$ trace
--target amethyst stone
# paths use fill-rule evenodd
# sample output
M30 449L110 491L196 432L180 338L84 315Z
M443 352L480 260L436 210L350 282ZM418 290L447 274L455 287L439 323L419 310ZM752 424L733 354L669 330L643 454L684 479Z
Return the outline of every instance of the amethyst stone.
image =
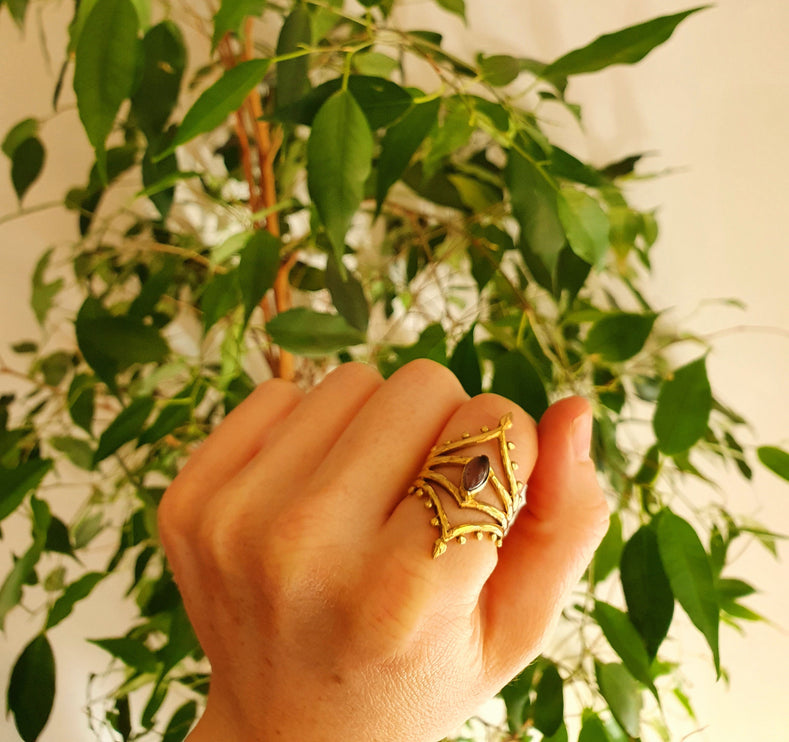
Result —
M464 491L470 494L473 494L482 489L487 482L490 472L490 463L489 458L485 455L481 455L473 458L464 466L461 483Z

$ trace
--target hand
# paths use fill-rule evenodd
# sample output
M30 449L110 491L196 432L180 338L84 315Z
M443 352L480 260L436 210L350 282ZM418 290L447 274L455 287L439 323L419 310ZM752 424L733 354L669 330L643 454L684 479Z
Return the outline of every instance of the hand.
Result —
M539 654L544 638L605 532L609 514L588 455L592 414L586 401L571 397L551 406L538 425L514 403L491 393L469 398L451 372L429 361L414 361L385 381L372 368L358 364L343 365L305 396L295 385L278 380L266 381L215 430L168 489L160 508L161 537L199 640L213 667L207 709L189 741L346 740L352 742L434 742L452 731ZM527 502L499 549L488 539L449 544L445 553L434 560L433 546L439 533L422 498L406 495L434 444L496 426L509 411L515 423L507 433L519 477L528 479ZM503 479L500 460L493 458L493 469Z

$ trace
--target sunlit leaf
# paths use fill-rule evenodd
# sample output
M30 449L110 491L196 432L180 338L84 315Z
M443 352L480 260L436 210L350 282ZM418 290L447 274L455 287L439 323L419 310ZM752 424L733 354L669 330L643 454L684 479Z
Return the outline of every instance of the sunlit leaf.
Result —
M631 738L638 738L640 734L640 716L642 705L641 690L637 682L623 665L614 663L595 663L597 681L602 695L608 703L616 721Z
M24 742L36 742L47 723L53 706L55 691L55 663L53 650L45 634L40 634L29 643L17 660L11 673L8 689L7 700L8 710L13 714L16 727Z
M216 274L209 279L203 289L200 299L199 305L203 315L203 326L205 334L220 320L241 304L242 298L239 280L239 269L234 269L228 272Z
M559 190L557 201L558 214L571 248L576 255L592 266L601 267L605 259L609 246L609 226L608 217L596 199L584 191L568 187L564 187Z
M256 59L243 62L225 72L221 78L204 92L184 116L173 141L156 159L162 159L179 147L203 133L213 130L222 124L229 115L240 108L248 94L259 84L269 67L271 61L264 59Z
M92 572L84 575L67 587L63 594L53 605L48 614L46 626L46 630L51 629L71 614L76 603L88 597L94 588L106 577L105 573Z
M267 291L273 287L279 269L280 259L281 242L267 231L258 229L247 241L241 253L238 271L238 279L244 304L246 321L264 297Z
M37 138L39 131L39 123L37 119L31 118L26 118L16 124L9 130L4 138L0 149L7 157L13 161L13 156L18 147L31 138Z
M130 0L98 0L86 20L77 45L74 78L74 86L79 114L88 137L96 152L96 162L102 181L107 182L107 171L105 143L114 125L116 116L122 102L132 94L137 72L138 35L138 14Z
M23 463L13 469L0 468L0 521L15 511L21 504L27 494L31 491L36 490L43 479L52 468L53 464L52 460L34 459Z
M318 213L325 228L337 259L341 259L345 249L345 236L364 195L364 186L370 173L373 150L373 136L364 114L349 90L341 90L328 99L315 117L307 148L308 187ZM337 132L342 132L343 136L338 139Z
M156 671L157 661L156 655L139 640L126 637L120 638L95 639L89 641L115 657L128 666L140 672L146 673Z
M214 29L211 48L215 48L227 33L241 35L243 23L246 17L251 16L257 17L261 16L267 4L267 0L223 0L214 18Z
M80 468L90 471L93 467L93 462L94 452L89 443L83 439L76 438L72 436L56 436L50 439L51 445L57 450L65 454L71 463Z
M676 14L661 17L599 37L587 46L572 51L558 59L547 67L542 74L545 78L553 79L594 72L616 64L632 64L638 62L654 49L669 39L678 25L687 17L709 6L702 6Z
M644 641L648 655L652 658L656 656L658 649L665 638L673 618L674 606L674 597L660 557L657 536L653 527L643 525L627 542L622 553L620 576L630 619Z
M785 480L789 481L789 453L782 449L774 446L762 446L757 449L757 454L759 459L763 465Z
M718 642L719 622L719 603L708 556L696 532L688 522L668 510L663 510L658 519L657 534L660 557L674 595L694 624L704 635L712 651L716 672L720 675L720 662Z
M352 326L341 316L317 312L306 308L298 307L286 311L274 317L267 323L266 328L273 342L288 351L305 356L321 356L331 354L350 346L364 342L364 334Z
M447 11L460 17L466 23L466 7L465 0L437 0L438 4Z
M162 737L162 742L181 742L185 739L197 716L197 705L195 701L188 701L177 709L172 716Z
M621 518L618 512L613 512L611 516L606 534L597 549L594 556L591 569L594 582L598 583L605 579L619 564L624 544L622 533L622 527Z
M519 75L521 71L521 65L519 60L513 57L506 55L493 55L489 56L482 56L479 61L482 78L491 85L496 86L505 86L513 82Z
M58 278L51 282L46 282L45 275L53 253L52 249L45 252L36 264L32 278L32 293L31 304L39 324L43 326L47 315L53 304L55 298L64 286L63 278Z
M700 358L674 372L673 378L664 382L659 395L653 421L653 425L660 450L667 455L675 455L686 451L702 438L706 432L712 404L711 388L707 375L705 358Z
M582 718L582 727L578 738L578 742L611 742L608 736L604 725L599 716L590 710L585 709Z

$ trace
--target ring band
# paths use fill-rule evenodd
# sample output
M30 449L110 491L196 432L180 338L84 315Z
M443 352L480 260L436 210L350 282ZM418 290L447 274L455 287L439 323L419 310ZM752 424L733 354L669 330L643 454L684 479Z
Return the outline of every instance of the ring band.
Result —
M516 445L506 439L506 431L513 426L512 415L509 413L502 417L497 428L482 427L480 433L473 436L465 432L460 439L434 446L417 478L407 493L424 499L425 507L436 512L430 523L440 529L440 535L434 544L433 558L437 558L446 551L448 543L454 540L462 544L472 535L481 540L487 536L499 547L525 501L526 486L514 477L518 466L509 456ZM486 516L485 522L452 524L437 488L450 494L460 509L478 511ZM498 444L497 449L506 481L502 482L497 476L487 455L483 454L472 455L464 454L463 449L495 440ZM480 501L476 496L487 488L493 491L495 505ZM456 484L441 469L460 468L460 483Z

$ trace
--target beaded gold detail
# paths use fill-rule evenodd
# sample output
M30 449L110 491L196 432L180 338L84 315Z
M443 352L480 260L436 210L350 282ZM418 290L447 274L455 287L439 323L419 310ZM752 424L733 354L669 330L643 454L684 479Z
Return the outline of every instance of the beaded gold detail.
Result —
M424 498L425 507L436 512L430 523L440 529L440 535L434 545L433 558L437 558L446 551L448 543L454 540L463 545L471 535L479 540L488 537L499 547L525 501L526 486L515 478L516 464L509 456L515 445L506 439L506 431L513 426L512 416L509 412L500 421L498 427L491 430L485 425L477 435L463 434L459 440L446 442L434 447L408 494ZM438 493L442 490L450 495L460 509L477 511L485 516L484 522L452 524L445 505ZM500 481L487 454L470 455L463 450L491 441L497 442L495 449L499 456L506 482ZM480 500L477 496L485 490L491 491L494 504ZM459 484L446 474L448 469L460 469Z

